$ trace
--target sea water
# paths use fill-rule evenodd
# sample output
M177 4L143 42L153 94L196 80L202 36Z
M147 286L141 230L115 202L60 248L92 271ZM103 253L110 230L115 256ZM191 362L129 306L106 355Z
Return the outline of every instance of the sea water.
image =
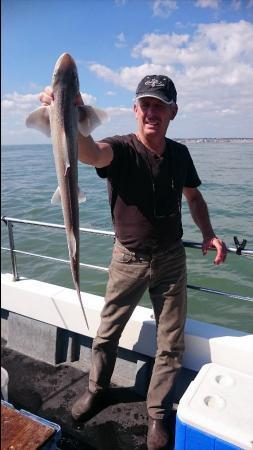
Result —
M216 234L224 240L228 247L234 247L234 235L240 240L247 239L247 248L253 249L253 223L252 219L253 205L253 141L244 140L193 141L187 143L202 183L200 189L208 204L211 220ZM2 215L23 219L53 223L63 224L61 207L51 205L51 197L57 186L55 169L51 145L16 145L18 146L2 146ZM187 249L188 284L220 290L245 296L253 297L253 258L229 254L226 263L220 266L213 265L214 251L203 257L201 250ZM253 303L219 296L188 289L188 317L250 332L253 332ZM79 185L86 195L88 200L80 205L80 227L112 231L110 211L108 204L106 181L99 178L93 168L79 163ZM14 224L15 249L68 260L65 231L20 224ZM73 286L69 265L29 256L17 255L18 275L72 288ZM82 263L108 267L110 260L113 241L112 237L80 233L80 259ZM81 268L81 290L103 296L108 276L106 272ZM201 233L193 222L185 200L182 209L183 216L184 240L192 240L200 243L202 239ZM2 250L2 272L12 272L9 252ZM2 247L9 247L7 229L2 221ZM146 292L141 301L142 306L152 307Z

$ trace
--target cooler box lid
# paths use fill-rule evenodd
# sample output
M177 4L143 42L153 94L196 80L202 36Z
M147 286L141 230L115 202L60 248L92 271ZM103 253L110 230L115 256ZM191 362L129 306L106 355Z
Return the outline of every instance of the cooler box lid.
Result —
M177 411L177 415L181 422L182 422L245 449L253 450L253 376L217 364L211 363L203 366L182 397L179 403Z

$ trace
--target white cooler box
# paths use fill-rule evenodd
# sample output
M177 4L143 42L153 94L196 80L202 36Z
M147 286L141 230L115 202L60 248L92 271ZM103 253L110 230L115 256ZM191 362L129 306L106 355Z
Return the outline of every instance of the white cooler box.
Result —
M240 449L253 450L253 376L217 364L211 363L203 366L180 400L177 412L175 450L236 450Z

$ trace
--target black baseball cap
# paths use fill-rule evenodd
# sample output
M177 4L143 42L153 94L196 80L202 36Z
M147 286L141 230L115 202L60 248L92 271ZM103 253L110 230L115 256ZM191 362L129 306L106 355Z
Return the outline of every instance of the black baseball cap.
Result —
M136 92L136 99L147 97L152 97L157 98L165 103L170 104L177 101L177 92L174 84L172 80L168 77L164 75L148 75L142 79L138 85Z

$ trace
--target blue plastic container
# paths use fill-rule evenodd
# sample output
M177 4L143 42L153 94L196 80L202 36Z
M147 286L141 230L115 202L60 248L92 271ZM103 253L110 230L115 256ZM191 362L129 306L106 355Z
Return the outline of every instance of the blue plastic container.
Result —
M175 446L175 450L253 450L253 376L248 374L216 364L212 363L203 366L182 397L179 403L177 411Z
M174 450L240 450L243 448L234 445L219 438L213 435L207 433L182 422L177 416L176 423L176 441Z

